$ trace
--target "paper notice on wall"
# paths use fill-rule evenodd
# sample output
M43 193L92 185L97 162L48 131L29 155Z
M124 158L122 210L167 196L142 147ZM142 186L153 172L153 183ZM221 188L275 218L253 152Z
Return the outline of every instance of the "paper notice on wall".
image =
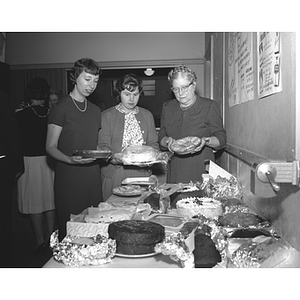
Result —
M258 57L258 76L259 80L258 89L258 98L262 98L275 93L282 91L282 75L281 68L282 63L281 46L281 41L280 32L258 32L258 41L257 45Z
M253 65L253 33L241 32L229 33L228 46L228 56L227 60L228 68L228 91L229 107L254 99L254 88Z

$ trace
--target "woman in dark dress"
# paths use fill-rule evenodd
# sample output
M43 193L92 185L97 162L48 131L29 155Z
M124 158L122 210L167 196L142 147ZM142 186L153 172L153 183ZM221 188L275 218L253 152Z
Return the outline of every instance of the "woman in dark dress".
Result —
M222 124L222 119L218 105L215 101L198 96L195 92L197 78L195 73L189 68L185 66L179 66L170 71L168 78L176 99L165 102L162 109L161 126L158 137L160 145L162 149L171 149L171 146L174 141L188 136L195 136L201 138L201 143L194 152L186 155L184 155L175 152L168 167L167 178L167 182L172 183L185 183L202 181L202 174L206 173L205 166L205 161L210 160L214 161L214 151L223 148L226 143L226 133Z
M48 109L46 106L46 101L49 95L50 86L45 79L39 77L35 77L27 84L28 106L20 110L16 114L16 118L22 142L22 149L24 158L25 172L18 180L18 208L21 213L29 215L36 242L35 252L37 254L46 250L49 238L55 228L55 223L54 184L54 173L48 162L48 158L45 147L46 142ZM44 223L47 225L44 231ZM47 232L46 236L43 232Z
M57 160L55 170L55 181L54 185L55 193L55 200L58 218L59 237L60 241L66 234L66 222L70 220L70 214L79 214L86 208L92 206L97 206L102 200L102 187L99 163L95 159L77 157L72 155L74 150L97 150L98 131L101 127L101 112L100 108L86 99L86 97L93 93L97 86L101 70L95 61L87 58L78 60L75 64L71 75L71 79L75 86L68 96L64 97L51 108L48 121L48 130L46 148L49 154Z

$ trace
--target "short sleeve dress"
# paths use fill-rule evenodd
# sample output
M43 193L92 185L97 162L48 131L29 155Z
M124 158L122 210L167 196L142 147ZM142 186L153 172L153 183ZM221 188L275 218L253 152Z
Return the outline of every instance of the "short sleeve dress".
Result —
M84 165L72 165L57 161L55 169L55 181L54 185L55 193L55 200L58 218L59 235L60 239L64 237L66 233L66 223L70 218L70 214L79 214L86 208L92 206L97 206L102 200L102 186L99 162L97 160L92 163ZM58 149L66 155L71 156L74 150L96 150L97 146L98 132L101 127L101 112L100 108L87 100L87 109L83 112L78 109L73 102L70 96L66 96L53 106L48 117L48 124L53 124L63 127L58 142Z
M183 138L188 136L207 137L214 136L218 138L220 142L219 149L224 148L226 141L226 132L223 128L223 124L222 119L217 102L210 99L197 96L196 102L187 110L182 110L180 107L179 102L175 99L165 102L163 106L161 121L161 126L158 137L159 143L164 136L169 136L175 139ZM212 148L208 147L204 147L201 151L193 154L185 155L179 155L175 154L168 165L167 178L167 183L186 183L199 181L202 182L202 174L206 173L205 166L205 160L215 160Z

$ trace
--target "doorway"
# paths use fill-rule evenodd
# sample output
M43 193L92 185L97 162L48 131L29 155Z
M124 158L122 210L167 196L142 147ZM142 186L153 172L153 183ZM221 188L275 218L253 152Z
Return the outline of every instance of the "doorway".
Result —
M169 68L152 68L155 73L151 76L147 76L144 74L145 68L125 69L104 69L101 76L97 87L93 94L89 96L88 100L99 106L102 111L118 104L117 100L113 97L113 87L114 81L120 77L129 73L133 73L142 79L145 87L149 83L153 84L152 93L146 93L139 101L138 106L148 109L153 114L155 122L155 126L159 129L162 107L164 102L174 98L174 96L169 86L169 82L167 78L169 71L173 68ZM67 89L68 93L73 89L72 84L69 79L69 74L70 70L67 70Z

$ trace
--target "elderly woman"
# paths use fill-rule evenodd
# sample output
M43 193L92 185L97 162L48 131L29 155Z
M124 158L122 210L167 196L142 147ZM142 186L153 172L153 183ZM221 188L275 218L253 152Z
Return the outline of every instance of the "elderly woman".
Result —
M79 214L86 208L92 206L97 206L102 200L101 179L99 163L93 159L73 156L74 150L96 150L98 137L98 132L101 127L101 109L86 98L94 92L97 86L101 70L96 62L89 58L84 58L75 62L70 78L74 85L70 94L62 98L51 108L48 120L48 127L46 147L47 152L56 160L54 190L55 188L55 200L58 218L59 238L62 239L66 233L66 222L70 220L70 214Z
M185 66L179 66L170 71L168 75L169 82L176 99L165 102L162 109L161 126L159 133L159 141L160 145L163 150L172 149L172 144L175 140L190 136L195 136L201 138L201 143L192 153L184 155L175 152L168 167L167 178L167 183L187 183L191 181L195 182L202 180L202 174L205 173L205 161L210 160L214 161L214 151L223 148L226 142L226 133L223 128L221 115L219 110L218 103L210 99L204 98L199 96L195 93L197 76L191 69Z
M118 153L130 146L135 145L147 145L152 147L158 149L158 139L153 116L150 111L137 106L139 100L143 93L143 85L142 80L133 74L127 74L117 80L114 90L114 97L121 102L117 105L106 110L102 114L102 121L101 130L99 131L98 148L110 150L113 153ZM104 202L111 195L113 188L121 185L122 180L128 177L143 177L151 175L151 170L148 168L143 168L132 166L123 166L112 160L101 167L103 187L102 186Z

